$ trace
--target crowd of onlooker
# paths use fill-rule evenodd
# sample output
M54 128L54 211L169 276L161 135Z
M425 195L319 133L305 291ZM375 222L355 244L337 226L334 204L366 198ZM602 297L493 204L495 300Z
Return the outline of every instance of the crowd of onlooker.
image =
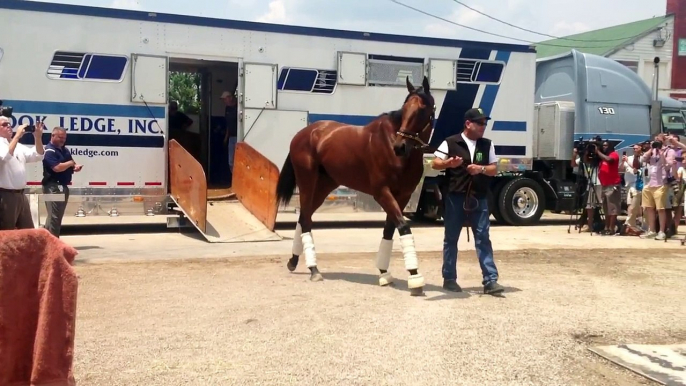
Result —
M584 198L586 209L582 219L581 232L597 231L602 234L611 235L621 234L634 235L647 239L665 240L677 234L678 227L683 216L685 171L683 164L682 152L686 147L677 135L657 134L653 140L633 145L633 154L627 156L625 151L621 158L608 141L602 142L602 147L597 147L592 151L587 151L581 156L576 148L571 162L575 173L585 181ZM627 218L624 223L618 226L616 222L617 215L621 212L621 172L626 190ZM594 229L595 211L602 206L605 217L605 226L603 230Z

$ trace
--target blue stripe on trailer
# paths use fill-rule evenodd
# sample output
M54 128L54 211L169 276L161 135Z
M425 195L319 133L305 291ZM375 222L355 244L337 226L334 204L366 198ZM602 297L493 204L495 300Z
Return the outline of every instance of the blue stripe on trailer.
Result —
M486 115L490 115L492 111L496 97L500 87L500 83L495 85L487 85L484 91L479 107L481 107ZM501 61L505 62L505 66L506 68L510 56L510 52L504 51L498 51L495 58L496 61ZM501 78L501 80L504 75L504 69ZM526 132L526 126L524 130Z
M492 127L492 131L511 132L526 132L527 127L527 123L523 121L493 121Z
M497 156L526 156L526 146L502 145L494 145L494 149Z
M462 132L464 115L467 110L473 108L477 93L479 89L480 84L466 84L458 83L456 90L448 90L436 121L433 135L430 142L430 146L437 147L449 136ZM491 49L467 48L463 48L460 54L460 58L471 59L481 59L488 60L491 53Z

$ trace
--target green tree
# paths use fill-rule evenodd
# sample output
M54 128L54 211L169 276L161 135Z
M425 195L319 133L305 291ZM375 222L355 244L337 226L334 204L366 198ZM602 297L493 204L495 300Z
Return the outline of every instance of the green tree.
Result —
M196 73L177 72L171 71L169 79L170 84L169 87L170 100L178 102L179 110L187 114L199 114L200 110L200 75Z

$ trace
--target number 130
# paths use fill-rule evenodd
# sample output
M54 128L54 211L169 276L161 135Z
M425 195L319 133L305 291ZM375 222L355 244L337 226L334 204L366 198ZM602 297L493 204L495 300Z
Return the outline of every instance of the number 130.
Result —
M615 110L613 108L603 107L598 107L600 114L609 115L613 115L615 114Z

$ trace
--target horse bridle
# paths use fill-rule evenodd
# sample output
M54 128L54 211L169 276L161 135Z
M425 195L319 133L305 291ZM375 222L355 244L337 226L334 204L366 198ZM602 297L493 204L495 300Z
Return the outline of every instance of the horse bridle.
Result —
M429 121L423 129L417 133L413 133L409 132L399 129L397 132L398 135L406 139L414 141L416 144L412 147L422 149L429 148L429 144L428 144L421 139L420 136L425 133L428 129L433 128L433 124L435 119L435 113L436 109L435 104L429 120Z

